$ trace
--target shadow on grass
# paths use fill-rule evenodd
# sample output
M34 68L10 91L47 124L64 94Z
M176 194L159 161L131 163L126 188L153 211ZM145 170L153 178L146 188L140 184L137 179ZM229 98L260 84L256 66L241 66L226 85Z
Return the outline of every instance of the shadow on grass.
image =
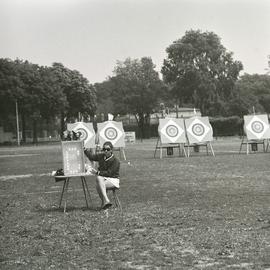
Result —
M66 206L65 212L83 211L98 212L100 211L100 208L95 206L85 207L68 206L67 208ZM43 208L37 207L39 208L34 209L34 212L43 213L62 212L64 213L64 207L60 207L55 206L48 208Z

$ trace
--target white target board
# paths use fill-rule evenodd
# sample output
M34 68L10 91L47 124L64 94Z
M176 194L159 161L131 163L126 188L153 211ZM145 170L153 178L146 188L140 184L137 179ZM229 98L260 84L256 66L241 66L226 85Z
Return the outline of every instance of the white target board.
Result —
M248 141L249 140L259 140L268 139L270 138L270 134L268 118L266 114L264 115L248 115L244 116L244 129L246 133Z
M161 142L161 143L165 144L166 143L186 143L186 139L184 121L185 120L181 119L166 118L164 119L159 119L159 123L158 130Z
M78 122L74 123L68 123L67 126L67 130L69 131L73 131L80 134L80 140L84 141L84 147L89 148L95 148L95 131L92 123Z
M194 117L185 120L186 130L188 140L190 144L197 143L202 143L209 142L213 140L213 132L211 124L210 126L209 118L207 117Z
M122 122L111 121L108 121L100 123L97 124L98 132L99 143L101 147L104 143L104 142L109 141L112 143L114 147L125 147L125 133L124 131Z

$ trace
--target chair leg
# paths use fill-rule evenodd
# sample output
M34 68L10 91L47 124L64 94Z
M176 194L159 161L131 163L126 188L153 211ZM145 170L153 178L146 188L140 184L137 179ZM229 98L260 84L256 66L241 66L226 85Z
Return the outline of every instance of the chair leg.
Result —
M119 208L121 212L121 214L123 214L122 210L122 206L118 196L115 189L114 191L113 189L113 194L115 202L117 207L119 207Z

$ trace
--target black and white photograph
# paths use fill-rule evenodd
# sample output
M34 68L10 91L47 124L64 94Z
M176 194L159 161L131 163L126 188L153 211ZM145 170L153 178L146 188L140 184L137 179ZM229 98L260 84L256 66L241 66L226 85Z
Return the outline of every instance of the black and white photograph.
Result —
M270 32L269 28L270 0L20 0L0 0L0 270L171 270L270 270Z

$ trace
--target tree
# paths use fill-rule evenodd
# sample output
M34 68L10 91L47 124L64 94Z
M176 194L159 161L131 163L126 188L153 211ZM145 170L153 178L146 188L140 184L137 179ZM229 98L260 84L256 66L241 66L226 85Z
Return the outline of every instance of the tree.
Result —
M64 93L66 97L67 102L61 112L61 130L64 131L64 119L69 120L74 118L78 118L79 114L87 118L94 115L96 108L96 91L94 87L90 85L87 79L82 76L79 72L75 70L71 70L65 67L60 63L53 63L52 69L56 77L58 78L57 83Z
M111 97L114 103L114 114L125 114L129 113L135 115L139 128L140 132L139 136L142 138L146 136L145 132L150 122L150 115L158 105L158 101L161 94L165 87L159 77L158 72L154 71L155 66L153 63L151 58L145 57L139 59L133 59L128 58L123 62L118 61L114 71L115 76L114 76L109 79L112 93Z
M244 69L240 61L233 61L232 52L227 52L224 46L222 45L218 36L212 32L204 32L191 30L186 32L182 38L173 42L166 50L168 57L164 61L163 66L161 71L165 82L169 84L173 97L175 97L180 106L187 103L190 103L199 108L203 114L216 115L222 115L226 114L226 105L232 93L234 85L238 78L240 70Z
M230 106L231 115L237 115L242 116L246 114L253 113L253 107L256 112L264 113L263 112L270 113L270 75L262 75L256 74L250 75L245 73L237 82L233 94L233 98L231 99Z

